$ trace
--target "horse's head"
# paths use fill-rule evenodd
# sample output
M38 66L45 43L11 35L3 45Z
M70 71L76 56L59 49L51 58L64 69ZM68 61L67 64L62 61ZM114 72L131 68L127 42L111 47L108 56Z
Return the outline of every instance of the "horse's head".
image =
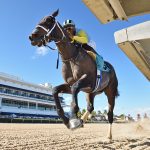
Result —
M58 14L59 10L56 11L49 16L44 17L38 24L33 31L29 37L30 40L32 45L35 46L39 46L39 47L46 44L48 42L54 41L56 42L65 37L64 32L63 32L61 27L59 23L55 20L55 18ZM57 29L57 33L56 31Z

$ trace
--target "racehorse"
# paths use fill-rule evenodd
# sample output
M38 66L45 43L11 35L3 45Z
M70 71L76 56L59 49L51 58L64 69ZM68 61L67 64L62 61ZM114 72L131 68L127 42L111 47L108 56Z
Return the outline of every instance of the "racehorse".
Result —
M67 33L56 19L55 17L57 16L59 11L58 10L50 15L45 17L38 23L33 31L29 37L30 41L33 46L42 46L52 41L54 41L60 54L62 61L62 73L65 83L57 86L53 88L52 93L55 101L57 112L60 117L63 121L67 128L72 129L79 128L77 127L83 126L83 124L86 120L88 116L94 109L94 97L99 94L103 92L105 93L108 99L108 117L109 125L108 138L112 140L112 133L113 113L115 102L115 98L119 95L117 87L118 87L118 82L115 71L113 67L110 63L106 62L105 63L111 71L107 72L103 71L102 74L101 86L95 91L94 91L96 83L97 73L97 69L95 61L91 58L87 52L79 46L76 46L76 44L72 43ZM66 116L60 102L58 94L63 93L72 94L71 113L70 117ZM81 119L77 117L77 112L79 111L78 100L77 96L80 91L86 92L87 108L87 112L83 115Z

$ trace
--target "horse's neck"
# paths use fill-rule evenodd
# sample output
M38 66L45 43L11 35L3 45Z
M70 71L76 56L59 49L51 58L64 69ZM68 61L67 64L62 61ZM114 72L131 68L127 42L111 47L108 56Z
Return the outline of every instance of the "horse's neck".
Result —
M71 43L69 42L71 41L65 40L67 41L62 41L56 44L60 54L61 54L62 60L68 60L74 57L74 55L76 52L76 47Z
M56 42L57 49L58 47L59 53L60 53L63 60L66 60L74 57L74 54L76 54L76 48L74 44L72 43L71 42L67 33L63 28L60 23L56 22L58 23L57 30L57 32L60 34L57 34L61 36L58 38L62 38L62 35L64 39L60 41L57 43Z

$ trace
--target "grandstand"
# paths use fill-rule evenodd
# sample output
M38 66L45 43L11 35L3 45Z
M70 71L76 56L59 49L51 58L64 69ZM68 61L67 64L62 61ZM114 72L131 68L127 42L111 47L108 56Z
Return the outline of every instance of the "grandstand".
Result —
M52 94L52 87L49 83L39 85L27 82L26 82L22 79L18 77L4 73L0 73L0 117L29 117L36 118L40 117L49 118L59 118L58 114L57 116L56 108ZM64 101L63 97L59 97L62 105L64 107L66 106L64 102Z

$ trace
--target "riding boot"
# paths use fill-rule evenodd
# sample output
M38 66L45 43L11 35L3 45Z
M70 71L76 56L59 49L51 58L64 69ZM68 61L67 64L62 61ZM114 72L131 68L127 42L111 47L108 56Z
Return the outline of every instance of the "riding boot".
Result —
M101 71L104 71L109 72L111 70L109 68L105 63L102 56L98 55L96 55L96 59L97 69Z

